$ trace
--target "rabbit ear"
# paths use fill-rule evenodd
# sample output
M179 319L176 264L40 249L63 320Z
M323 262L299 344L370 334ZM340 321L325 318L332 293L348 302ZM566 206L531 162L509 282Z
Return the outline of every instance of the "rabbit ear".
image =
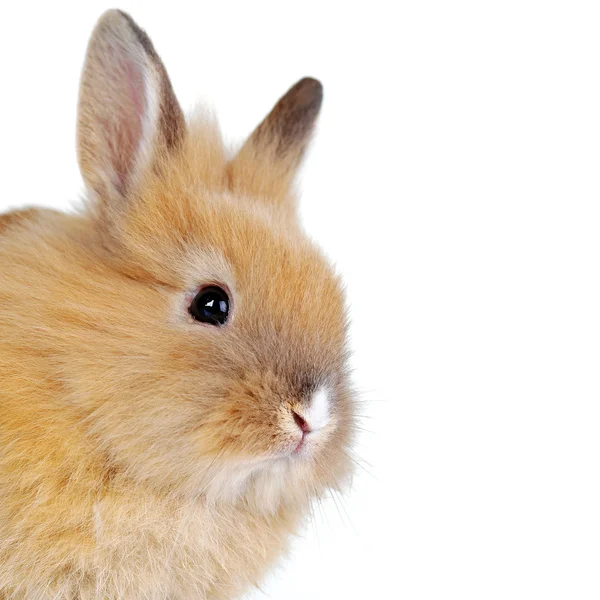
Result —
M182 111L173 92L167 73L149 38L126 13L116 10L109 10L101 17L93 32L88 47L80 87L77 138L79 164L84 179L89 189L96 194L101 205L110 206L131 192L160 155L179 145L185 134L185 122Z
M322 103L323 89L319 81L309 78L304 78L294 85L277 103L269 114L255 130L230 163L228 173L230 186L233 190L261 197L276 203L281 201L288 196L293 180L309 141Z

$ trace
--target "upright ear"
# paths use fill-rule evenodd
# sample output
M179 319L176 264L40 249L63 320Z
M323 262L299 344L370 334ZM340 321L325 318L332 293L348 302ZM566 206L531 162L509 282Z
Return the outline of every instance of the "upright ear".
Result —
M149 38L126 13L116 10L109 10L101 17L92 34L87 51L80 87L77 136L78 158L82 175L90 191L96 195L102 212L115 210L128 193L133 192L145 174L154 167L158 158L178 146L185 136L185 120L174 93L166 71Z
M228 172L230 187L235 191L261 197L274 203L278 203L288 196L294 178L310 139L322 103L323 89L319 81L309 78L304 78L294 85L277 103L269 114L255 130L230 163Z

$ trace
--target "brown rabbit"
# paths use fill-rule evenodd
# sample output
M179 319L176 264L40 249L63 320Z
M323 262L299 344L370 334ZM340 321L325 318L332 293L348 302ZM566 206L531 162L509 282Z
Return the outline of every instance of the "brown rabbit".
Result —
M348 479L354 426L354 404L347 373L346 319L342 284L321 253L310 243L297 222L292 184L319 111L323 91L317 80L303 79L289 90L233 158L226 153L218 129L209 119L197 117L186 123L164 68L147 35L124 12L110 11L102 16L91 37L81 83L78 123L78 157L87 190L86 208L76 215L33 209L0 216L0 599L233 599L257 581L281 554L315 499Z

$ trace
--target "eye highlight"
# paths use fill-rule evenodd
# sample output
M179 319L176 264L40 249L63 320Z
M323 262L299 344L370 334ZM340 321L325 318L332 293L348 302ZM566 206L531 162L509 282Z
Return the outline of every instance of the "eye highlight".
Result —
M230 307L230 301L226 292L219 286L212 285L201 288L194 298L189 308L190 315L197 321L208 324L218 326L223 326L229 317Z

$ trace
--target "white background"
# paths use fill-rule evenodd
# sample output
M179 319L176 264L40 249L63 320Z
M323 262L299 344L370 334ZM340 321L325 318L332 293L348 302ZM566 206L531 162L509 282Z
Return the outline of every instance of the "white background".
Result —
M600 16L597 3L540 1L464 2L243 2L199 0L185 4L122 1L121 5L149 32L165 62L183 107L191 108L199 98L215 106L228 140L241 141L292 83L306 74L322 79L326 90L318 134L302 176L304 223L344 274L352 307L355 380L366 399L363 441L357 452L366 462L342 508L329 501L288 562L262 586L272 599L583 599L600 597L600 271ZM0 119L1 209L33 203L66 208L81 192L74 147L77 86L88 35L106 3L86 2L6 3L0 17Z

